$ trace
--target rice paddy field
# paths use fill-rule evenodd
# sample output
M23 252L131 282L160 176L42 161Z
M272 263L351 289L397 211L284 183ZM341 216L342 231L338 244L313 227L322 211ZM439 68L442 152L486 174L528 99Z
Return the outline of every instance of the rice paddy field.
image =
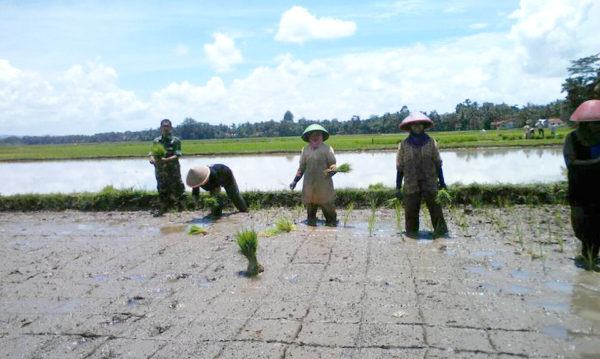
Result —
M81 144L10 146L0 146L0 161L39 160L54 159L108 158L141 157L147 156L151 147L151 142L140 142L91 143ZM509 130L429 132L432 137L436 139L441 148L509 147L507 146L520 147L561 145L565 135L572 130L567 127L557 129L555 137L538 138L525 140L520 129ZM187 140L182 141L182 148L185 155L241 154L298 152L305 144L298 135L291 137L270 137L231 139ZM406 132L396 134L362 135L336 135L329 138L328 143L337 151L392 150L397 147L397 143L406 137Z

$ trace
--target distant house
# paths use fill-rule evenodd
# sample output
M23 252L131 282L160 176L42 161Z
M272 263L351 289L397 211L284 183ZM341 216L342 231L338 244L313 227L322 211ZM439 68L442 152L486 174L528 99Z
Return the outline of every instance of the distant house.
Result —
M515 128L515 121L511 119L507 120L504 120L492 122L490 124L491 126L496 128L497 129L510 129Z
M549 126L553 125L554 126L559 127L566 126L566 123L559 118L551 118L547 120Z

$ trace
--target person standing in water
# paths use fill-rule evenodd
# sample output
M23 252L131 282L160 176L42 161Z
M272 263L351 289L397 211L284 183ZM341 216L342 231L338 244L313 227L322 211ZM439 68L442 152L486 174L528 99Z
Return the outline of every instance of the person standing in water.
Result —
M410 132L408 137L399 143L396 161L397 174L396 179L396 192L399 199L404 197L405 219L405 228L407 235L417 237L419 228L419 214L421 201L425 201L431 216L431 221L434 228L433 236L436 238L447 235L448 231L441 206L436 200L438 188L446 188L442 170L442 162L436 141L425 133L425 129L433 127L433 121L421 112L411 113L400 123L400 129ZM404 193L401 192L404 179Z
M307 209L307 224L312 226L316 225L317 219L317 211L320 207L325 217L326 224L334 227L337 223L337 217L335 207L335 195L332 177L337 171L335 154L332 147L324 143L330 136L326 129L317 124L312 124L306 128L301 137L308 144L302 149L300 159L299 167L295 177L289 187L292 191L303 176L302 200Z
M600 100L588 100L577 107L577 108L569 119L577 124L577 129L566 136L563 151L568 173L568 199L571 209L571 221L575 236L582 242L581 253L582 257L592 260L594 264L597 261L600 247L600 116Z

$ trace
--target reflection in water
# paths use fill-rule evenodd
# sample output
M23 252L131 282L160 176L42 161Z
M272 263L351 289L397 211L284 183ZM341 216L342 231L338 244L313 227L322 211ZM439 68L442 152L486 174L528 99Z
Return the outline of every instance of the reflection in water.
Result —
M119 188L128 188L154 190L156 186L153 167L144 159L60 161L21 162L0 162L0 194L7 195L22 193L47 193L96 192L109 185ZM564 163L560 147L542 149L496 149L454 150L441 152L447 184L460 183L466 184L475 183L513 183L553 182L565 179L562 170ZM287 190L298 166L299 154L286 155L253 155L194 157L183 157L181 161L182 173L184 179L190 167L206 164L221 163L227 164L233 171L241 191L258 190ZM372 184L381 183L389 187L395 186L395 162L396 152L349 152L336 154L338 164L349 163L353 169L350 173L338 174L334 177L335 188L366 188Z

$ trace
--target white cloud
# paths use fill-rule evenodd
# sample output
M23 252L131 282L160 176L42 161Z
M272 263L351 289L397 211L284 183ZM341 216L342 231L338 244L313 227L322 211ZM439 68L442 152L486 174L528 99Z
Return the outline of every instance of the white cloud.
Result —
M189 48L187 45L183 44L180 44L176 45L173 51L174 51L175 55L179 56L183 56L188 54L189 52Z
M146 105L137 99L135 93L117 88L118 79L115 70L98 63L90 63L85 66L76 65L64 72L46 77L39 73L19 70L10 65L7 60L0 60L0 126L7 132L22 135L67 134L89 134L97 132L124 131L136 128L147 128L144 116L139 116L146 110Z
M152 93L148 101L142 100L133 93L119 88L117 71L99 62L73 66L66 71L51 76L18 68L0 58L0 132L24 135L85 133L133 130L157 127L159 118L171 118L176 125L188 117L215 124L227 124L281 119L286 110L291 110L296 118L348 120L353 114L363 117L397 111L405 104L412 110L451 112L457 104L465 100L523 105L528 103L543 104L565 97L560 88L571 60L597 53L600 46L599 37L590 29L597 25L600 3L585 0L559 1L564 6L558 11L545 9L541 0L522 0L522 9L512 14L515 24L509 33L483 33L439 44L415 45L372 52L352 53L309 61L302 61L289 54L278 56L274 61L277 65L256 67L246 77L239 77L226 84L220 77L214 77L203 84L195 84L189 81L171 84Z
M469 25L469 28L476 30L478 30L483 29L488 27L488 24L484 23L477 23Z
M522 52L526 69L530 72L560 74L566 65L565 58L573 59L597 53L600 48L600 38L598 34L600 14L600 4L595 0L522 0L520 9L511 14L510 18L515 19L516 23L511 30L509 37L517 43L514 51Z
M234 40L230 37L221 33L215 33L213 35L215 39L214 43L210 44L205 44L204 47L205 53L209 62L214 69L219 72L227 72L232 70L234 65L242 62L243 59L240 51L236 48Z
M279 25L278 33L276 34L275 39L282 42L291 42L301 44L309 40L322 39L334 39L349 36L354 34L356 30L356 23L349 21L345 21L328 17L317 18L308 12L304 7L294 6L292 8L283 13Z

